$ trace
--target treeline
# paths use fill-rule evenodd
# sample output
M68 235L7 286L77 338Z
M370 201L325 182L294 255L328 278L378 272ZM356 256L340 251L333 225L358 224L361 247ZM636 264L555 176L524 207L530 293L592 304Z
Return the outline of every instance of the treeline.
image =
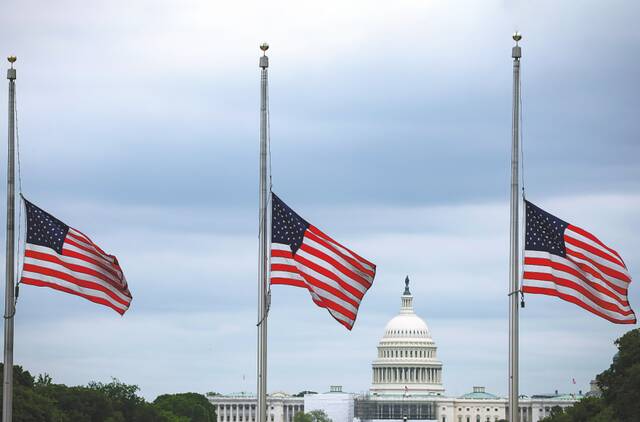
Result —
M628 332L615 342L618 348L618 352L614 357L611 366L606 370L597 376L596 381L601 391L600 397L587 397L564 411L560 407L553 408L549 417L545 418L542 422L640 422L640 329L635 329Z
M36 378L19 366L14 366L14 375L13 422L216 422L215 408L203 395L195 393L167 394L159 396L151 403L138 395L139 388L135 385L128 385L113 379L110 383L92 382L85 386L69 386L54 383L49 375L40 375Z

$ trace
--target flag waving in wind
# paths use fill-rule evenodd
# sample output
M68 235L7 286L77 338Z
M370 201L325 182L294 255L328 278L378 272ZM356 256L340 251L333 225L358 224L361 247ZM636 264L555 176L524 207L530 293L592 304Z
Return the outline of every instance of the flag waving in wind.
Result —
M271 256L271 284L282 284L305 288L310 292L313 302L326 309L334 318L348 329L351 330L356 319L360 302L373 283L376 269L375 265L340 244L306 221L285 204L279 197L272 193L272 233Z
M601 317L618 324L636 324L636 317L628 301L628 288L631 281L631 277L621 256L589 232L568 223L550 214L526 200L526 232L524 258L523 292L555 296L575 304Z
M25 254L21 283L50 288L83 297L93 302L107 306L122 314L129 308L132 298L128 288L126 279L115 256L107 254L86 236L24 199L27 217L27 226Z

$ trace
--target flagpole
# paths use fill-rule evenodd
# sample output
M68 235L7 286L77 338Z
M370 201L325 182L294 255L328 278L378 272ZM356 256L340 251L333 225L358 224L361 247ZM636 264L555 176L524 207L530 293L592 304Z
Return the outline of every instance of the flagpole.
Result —
M510 227L510 277L509 300L510 304L509 311L509 413L508 422L515 422L519 420L518 412L519 404L518 382L519 356L519 305L518 301L519 285L519 218L518 214L519 202L519 128L520 102L520 67L521 49L518 43L522 37L517 31L512 37L516 44L512 49L513 67L513 100L512 133L511 180Z
M7 72L7 78L9 82L8 125L8 156L7 179L7 220L6 243L6 273L4 327L4 360L3 383L3 413L2 421L7 422L12 421L13 386L13 362L14 328L15 301L14 294L14 278L15 214L15 171L14 167L15 145L15 88L16 70L12 67L17 58L11 55L8 59L12 66Z
M269 47L267 43L259 45L263 53L259 61L261 72L260 133L260 207L259 216L260 220L259 249L259 264L258 327L257 370L257 422L267 422L266 392L267 384L267 319L268 305L267 301L268 273L268 212L267 208L269 192L268 179L268 116L267 112L268 76L268 58L265 54Z

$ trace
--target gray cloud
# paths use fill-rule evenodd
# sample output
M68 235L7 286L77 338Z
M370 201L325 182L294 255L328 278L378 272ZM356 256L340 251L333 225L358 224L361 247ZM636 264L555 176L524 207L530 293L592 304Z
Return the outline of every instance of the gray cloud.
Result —
M479 383L500 394L506 392L506 289L511 82L510 33L518 27L523 33L523 117L526 185L529 198L563 218L590 229L620 250L633 274L640 265L632 234L638 232L638 110L637 86L639 34L634 30L639 6L626 2L398 2L373 6L368 2L330 2L316 5L282 0L274 3L147 2L19 2L0 5L0 51L18 54L18 98L24 191L30 199L86 233L122 260L135 297L132 309L123 317L79 299L32 287L23 288L16 328L16 360L37 372L49 371L59 382L80 383L112 376L140 384L149 399L164 391L254 390L258 132L258 41L271 41L271 124L274 189L303 216L378 264L377 282L364 300L354 332L347 333L297 289L274 288L270 338L270 389L323 391L331 383L341 383L350 391L367 390L374 349L386 321L395 314L403 275L411 274L418 312L428 321L445 365L445 387L456 395ZM573 376L585 390L589 379L607 365L615 349L611 341L626 331L552 298L530 297L522 316L522 390L528 393L569 388ZM563 344L559 351L539 347L551 341ZM640 296L634 286L629 300L638 307Z

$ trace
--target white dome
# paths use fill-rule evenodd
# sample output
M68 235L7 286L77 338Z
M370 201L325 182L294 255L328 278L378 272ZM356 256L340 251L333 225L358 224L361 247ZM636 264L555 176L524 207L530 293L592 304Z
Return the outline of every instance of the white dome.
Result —
M405 290L401 297L400 313L388 322L384 330L384 334L379 343L377 357L372 363L373 373L373 380L370 392L376 394L390 394L396 396L406 395L408 391L420 394L441 394L445 391L442 382L442 362L437 359L437 347L431 336L429 329L425 321L416 314L413 308L413 297L409 289L409 277L405 281Z
M387 324L384 331L384 338L413 338L430 339L431 337L426 322L415 314L400 314L391 319Z

